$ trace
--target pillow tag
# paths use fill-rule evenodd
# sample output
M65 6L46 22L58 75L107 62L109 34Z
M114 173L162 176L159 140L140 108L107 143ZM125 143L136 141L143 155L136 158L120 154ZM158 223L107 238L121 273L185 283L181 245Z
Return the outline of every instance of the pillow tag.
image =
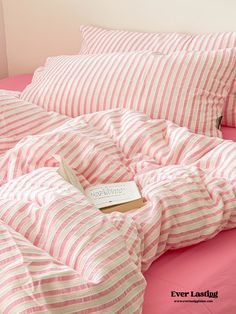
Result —
M217 118L216 121L216 128L219 129L221 128L221 124L223 116L221 116Z

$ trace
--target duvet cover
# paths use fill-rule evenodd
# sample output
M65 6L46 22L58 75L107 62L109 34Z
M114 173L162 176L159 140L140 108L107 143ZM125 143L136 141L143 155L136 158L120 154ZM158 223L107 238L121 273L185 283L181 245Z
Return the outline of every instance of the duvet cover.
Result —
M195 134L166 120L153 120L144 114L125 110L115 109L82 116L73 119L54 113L48 113L36 106L19 99L16 93L0 92L0 266L0 313L141 313L144 292L146 283L143 274L155 259L168 250L187 246L212 238L222 230L236 227L236 143L220 139ZM135 180L145 200L145 205L141 208L125 213L114 212L109 214L104 214L90 203L83 193L65 181L57 172L59 165L58 156L62 157L73 170L84 188L98 184Z

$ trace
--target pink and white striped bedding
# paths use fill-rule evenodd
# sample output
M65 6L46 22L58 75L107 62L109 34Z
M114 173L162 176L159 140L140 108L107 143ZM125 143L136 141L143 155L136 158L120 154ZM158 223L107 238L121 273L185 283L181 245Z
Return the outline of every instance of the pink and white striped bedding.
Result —
M178 50L187 51L198 50L213 50L236 47L236 32L224 32L200 34L180 33L172 32L168 33L160 32L139 32L115 29L110 29L89 25L82 25L80 29L82 37L81 49L80 54L98 54L102 53L125 52L146 50L159 51L165 54L171 53Z
M52 128L46 121L43 133L37 134L38 127L33 121L31 130L24 127L25 116L15 130L22 139L11 149L2 147L0 159L0 233L1 240L0 269L0 313L141 313L144 292L146 284L142 272L148 269L151 263L167 250L183 247L209 239L224 229L234 228L236 224L236 143L194 134L185 129L165 120L152 120L144 114L118 109L82 116L72 119L54 115L52 121L58 121L58 128ZM100 183L135 180L147 202L143 208L124 214L120 213L104 214L92 206L80 192L61 178L56 171L58 164L55 155L63 156L76 173L84 187ZM6 128L6 138L15 137L11 129ZM16 97L12 107L24 104ZM12 118L5 115L5 126ZM38 117L46 115L51 113L38 112ZM1 97L6 98L7 91ZM36 107L32 104L32 113Z
M35 73L32 81L21 94L20 98L34 103L48 111L55 111L73 117L83 114L114 108L124 108L144 112L153 118L166 119L185 127L196 133L205 134L211 136L221 136L221 132L217 128L217 120L222 114L223 107L228 96L233 81L236 64L236 48L223 49L225 50L209 51L177 52L166 55L150 52L136 52L112 54L49 57L44 67L40 67Z
M27 102L19 99L20 92L15 92L0 90L0 155L2 154L12 147L25 136L43 133L47 131L50 131L59 126L69 119L67 117L54 112L49 113L44 110L36 105Z
M82 44L80 54L95 54L104 53L125 52L146 50L157 51L165 54L172 53L176 51L202 51L223 49L236 47L236 32L224 32L200 34L172 33L157 33L137 32L121 30L109 29L88 25L81 26ZM236 80L234 80L229 96L224 107L223 120L223 124L229 126L236 127Z

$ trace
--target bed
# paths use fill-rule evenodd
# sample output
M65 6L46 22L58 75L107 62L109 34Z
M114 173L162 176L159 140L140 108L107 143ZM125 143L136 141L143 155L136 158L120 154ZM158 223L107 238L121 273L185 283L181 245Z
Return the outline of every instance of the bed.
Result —
M235 309L231 309L234 302L232 292L236 290L236 270L235 266L236 260L236 251L231 249L234 247L236 236L236 229L222 232L213 239L197 245L177 250L167 252L156 261L152 265L144 274L147 281L143 309L143 314L172 313L177 310L180 313L199 313L203 314L208 312L219 313L225 312L230 313L234 313ZM219 299L215 300L212 304L200 303L192 305L191 303L174 303L171 295L171 291L207 291L205 290L215 291L219 291ZM3 79L0 82L0 89L19 91L23 90L31 81L33 75L29 74L25 74ZM236 128L226 127L222 126L222 130L224 139L236 141Z
M147 314L156 314L161 313L170 314L175 312L182 313L199 313L203 314L208 313L235 313L236 307L234 296L234 292L236 288L236 271L235 267L236 259L236 251L232 249L236 239L236 229L222 231L214 237L214 232L206 241L176 250L169 251L158 257L159 253L145 262L143 268L144 272L144 276L147 282L145 293L142 313ZM18 95L16 91L23 91L32 80L32 74L25 74L0 80L0 89L6 90L15 91L14 97ZM217 145L232 145L232 154L236 153L235 152L233 143L236 142L236 128L227 126L222 126L222 130L223 138L230 141L217 142ZM138 250L135 246L138 240L133 239L134 243L131 236L127 241L132 254L131 255L137 265L140 262L133 251ZM140 296L144 283L141 277L135 281L134 287L138 287L133 297L132 302L136 302L135 296ZM25 155L24 148L19 148L7 159L3 162L9 162L16 156ZM232 158L232 173L227 175L234 184L234 170L233 165L234 159L227 155L225 158ZM17 175L11 173L6 175L8 179L1 183L17 179ZM215 144L213 140L209 137L208 147L212 145L214 151ZM204 165L209 166L212 155L206 161L201 161ZM24 175L24 165L22 164L17 171ZM114 215L114 224L118 224L115 219L121 224L126 222L120 220ZM171 125L166 125L168 132L172 133L174 127ZM46 166L56 165L55 161L50 160ZM107 313L111 313L111 310L98 310L98 312ZM206 293L196 297L190 293ZM137 124L146 119L137 117ZM34 78L36 83L39 79L41 74L39 69L38 77ZM120 312L131 313L124 307ZM26 91L27 101L31 101L29 94ZM225 229L229 229L233 227L234 219L231 224ZM33 165L31 171L37 171L37 167ZM130 232L132 232L131 226L126 225ZM113 115L110 116L107 121L113 120ZM223 167L222 172L226 174L227 170ZM62 121L56 126L60 129ZM47 157L42 156L39 163ZM19 179L16 184L23 184ZM66 137L66 129L62 129ZM67 122L75 128L72 122ZM7 194L12 188L11 186L8 191L6 187ZM91 123L85 119L84 123ZM221 166L220 159L217 164ZM32 146L31 149L33 149L38 146ZM133 167L139 167L138 163ZM150 261L152 261L152 265L149 267ZM25 152L30 152L30 148ZM92 263L90 267L95 267ZM92 281L97 279L92 277ZM113 311L119 313L117 309ZM119 123L122 123L122 117ZM200 141L200 137L196 143ZM119 111L117 114L119 118ZM99 119L95 117L94 120Z

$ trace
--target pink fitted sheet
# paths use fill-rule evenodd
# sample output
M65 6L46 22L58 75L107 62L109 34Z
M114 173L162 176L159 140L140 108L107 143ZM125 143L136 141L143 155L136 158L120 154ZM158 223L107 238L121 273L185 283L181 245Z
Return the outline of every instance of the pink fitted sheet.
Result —
M143 314L170 314L174 313L219 314L225 313L232 314L236 314L236 229L222 232L211 240L186 248L167 252L156 261L152 265L145 274L147 282L147 287L145 297ZM213 299L213 303L176 303L175 300L188 300L191 298L181 298L171 297L171 291L184 291L182 292L197 291L201 292L206 290L214 291L218 291L218 299ZM203 300L209 300L206 298L196 298Z
M223 138L226 139L236 141L236 128L229 127L223 126L222 129Z
M147 281L147 286L144 303L143 314L171 314L175 313L182 314L220 314L225 313L232 314L236 314L236 229L222 232L211 240L189 247L166 253L153 263L149 270L144 274ZM0 80L0 89L18 90L20 91L32 80L32 75L26 74ZM204 297L171 297L171 291L182 292L202 292L207 291L218 291L218 298L212 299ZM223 137L229 139L236 141L236 128L222 127ZM213 300L213 302L187 302L190 300ZM176 301L185 301L183 302L174 302Z
M12 90L17 91L21 91L31 82L32 78L32 74L22 74L24 75L19 75L6 78L0 80L0 89Z

